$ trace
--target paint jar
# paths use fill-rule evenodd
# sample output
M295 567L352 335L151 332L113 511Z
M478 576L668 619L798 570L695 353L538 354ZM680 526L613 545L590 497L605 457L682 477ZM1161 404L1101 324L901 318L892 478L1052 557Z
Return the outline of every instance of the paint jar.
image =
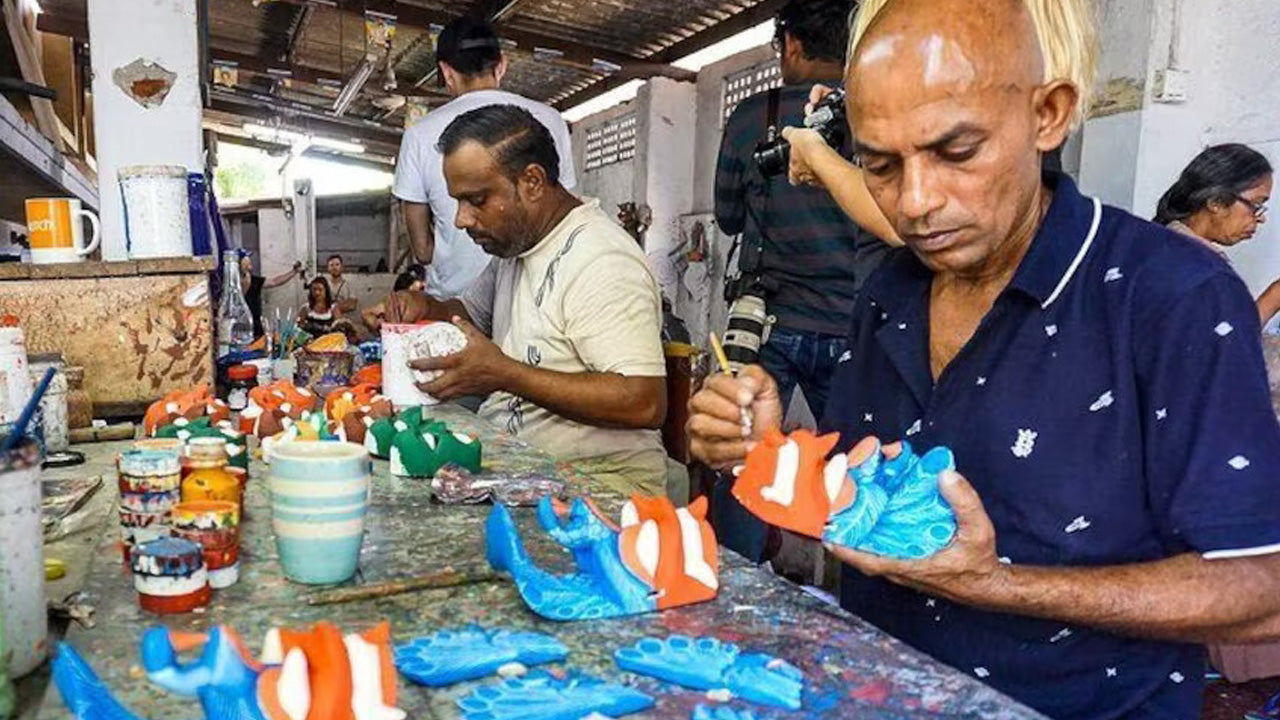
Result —
M221 589L233 585L239 579L239 536L240 514L237 504L221 501L194 501L180 503L173 508L171 524L173 536L196 542L201 546L209 584L212 589Z
M20 327L0 327L0 425L15 423L18 419L32 394L33 389L28 369L28 363L24 335Z
M267 358L259 358L257 359L246 360L244 364L254 366L257 372L256 379L256 384L261 387L273 383L273 364L277 361Z
M367 451L358 445L328 441L293 441L279 444L273 449L268 479L272 510L272 524L284 574L292 581L307 584L329 584L342 582L354 575L358 564L369 497L372 467Z
M173 537L164 537L138 546L133 549L130 561L135 589L138 593L140 605L144 610L158 614L179 614L189 612L206 604L211 596L201 546L189 540Z
M41 427L47 452L63 452L69 449L69 427L67 401L68 384L63 357L60 353L33 355L29 356L29 370L33 388L43 377L48 368L53 367L56 371L40 402L41 416Z
M257 386L258 369L252 365L244 364L230 366L227 371L228 380L226 402L230 410L238 412L243 410L248 406L250 390Z
M40 476L43 455L39 441L29 437L13 450L0 453L0 606L4 613L4 647L9 654L8 673L14 679L22 677L36 668L44 661L47 653L47 624L43 577L41 509L42 501Z
M68 429L74 429L91 427L93 418L93 406L91 396L83 387L84 375L84 368L79 366L67 366L64 370L66 375L67 383L67 407Z
M169 257L191 257L193 253L187 182L187 171L183 166L127 166L119 169L118 176L124 208L126 240L129 258L134 259Z
M235 476L225 470L228 464L227 439L219 437L193 437L186 444L186 455L183 459L182 501L211 500L220 500L240 504L240 482Z

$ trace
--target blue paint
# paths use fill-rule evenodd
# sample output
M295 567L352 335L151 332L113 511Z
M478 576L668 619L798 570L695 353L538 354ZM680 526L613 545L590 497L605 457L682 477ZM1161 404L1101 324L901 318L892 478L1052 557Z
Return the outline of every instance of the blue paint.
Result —
M537 567L525 552L510 512L500 504L494 506L486 523L486 553L488 561L496 570L510 572L523 599L534 612L546 618L561 621L605 618L648 612L656 610L656 601L650 596L650 588L625 566L619 554L617 534L602 523L581 499L575 500L563 525L555 513L549 497L539 502L537 517L549 536L572 553L579 572L556 576Z
M856 486L855 501L849 508L830 517L823 540L839 545L897 559L918 559L930 556L948 545L956 531L954 513L938 491L938 477L943 471L955 469L954 457L949 449L939 446L918 457L908 442L902 441L900 454L892 459L884 458L879 447L863 462L849 469L849 476Z
M417 638L395 648L395 663L400 672L414 682L431 687L441 687L490 675L504 665L514 662L530 665L563 661L568 655L568 649L552 636L541 633L503 629L487 630L475 625L455 630L441 630L427 636Z
M456 702L466 720L576 720L595 712L611 717L618 717L647 709L653 705L653 698L630 687L605 681L578 671L571 671L563 678L557 678L544 671L535 671L521 678L515 678L480 687Z
M672 635L665 639L643 638L633 646L621 648L614 653L615 662L623 669L699 690L728 690L735 696L752 702L795 710L802 708L803 675L799 669L778 658L763 654L742 653L736 645L710 637L691 638L681 635Z

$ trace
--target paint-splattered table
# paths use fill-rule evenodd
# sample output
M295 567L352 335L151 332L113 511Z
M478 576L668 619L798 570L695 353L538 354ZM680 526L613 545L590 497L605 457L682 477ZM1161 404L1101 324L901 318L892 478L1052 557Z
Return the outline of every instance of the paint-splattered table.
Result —
M264 479L267 468L255 462L251 471L243 536L242 577L236 586L217 592L204 613L159 619L173 629L201 631L218 622L235 626L255 648L266 630L274 626L301 627L325 619L346 630L362 629L381 619L389 619L398 642L440 628L467 624L529 627L556 634L570 649L570 664L596 674L621 679L657 697L656 707L642 717L685 720L704 695L618 671L611 659L611 652L646 635L713 635L749 649L781 656L802 669L806 676L805 711L793 714L756 707L756 717L867 718L1036 718L1040 716L974 680L911 649L856 618L807 595L791 584L725 551L719 599L701 605L627 619L560 624L542 621L525 608L511 583L496 582L318 607L306 606L299 598L314 590L283 579L272 538ZM391 478L384 462L378 462L362 557L360 582L376 582L424 574L446 565L471 565L483 556L483 524L487 506L446 507L430 503L424 484ZM201 717L195 702L162 693L147 682L140 668L137 642L142 630L158 621L140 610L117 548L119 529L108 523L85 586L98 610L96 629L73 628L67 636L129 709L150 720ZM496 431L462 408L442 407L432 414L458 428L477 433L485 443L486 470L559 473L577 488L586 480L572 469ZM457 718L455 700L470 692L476 683L464 683L439 692L401 682L400 706L413 718ZM551 567L568 567L568 556L537 532L531 510L517 512L531 555ZM68 716L52 686L37 716L41 720L61 720ZM601 497L604 505L615 506L619 498Z

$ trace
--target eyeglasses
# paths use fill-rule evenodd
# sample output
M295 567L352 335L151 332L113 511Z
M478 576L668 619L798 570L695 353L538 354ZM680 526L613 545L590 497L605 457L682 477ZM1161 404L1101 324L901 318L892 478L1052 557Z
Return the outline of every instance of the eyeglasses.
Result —
M1256 219L1261 219L1267 214L1268 210L1265 202L1257 202L1243 196L1237 195L1235 199L1248 206L1252 210L1253 214Z
M787 26L787 22L780 20L775 20L775 33L771 41L772 47L775 53L780 55L784 49L784 38Z

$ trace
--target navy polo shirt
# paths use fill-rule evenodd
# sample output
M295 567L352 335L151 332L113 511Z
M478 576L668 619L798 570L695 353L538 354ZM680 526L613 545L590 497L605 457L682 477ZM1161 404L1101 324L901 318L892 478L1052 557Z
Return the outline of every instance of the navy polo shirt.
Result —
M855 305L850 348L834 376L823 429L840 432L842 448L871 433L887 440L905 438L921 449L943 444L954 450L959 470L974 485L995 525L998 553L1004 562L1045 566L1100 566L1151 561L1193 551L1211 559L1280 551L1280 426L1271 406L1255 306L1244 284L1224 262L1200 244L1081 195L1066 175L1047 174L1044 181L1055 192L1049 210L1018 270L971 339L934 383L927 348L931 272L907 250L896 251L870 280ZM841 604L890 633L1054 718L1195 718L1199 713L1205 664L1201 646L1135 639L1062 622L980 611L844 569Z

